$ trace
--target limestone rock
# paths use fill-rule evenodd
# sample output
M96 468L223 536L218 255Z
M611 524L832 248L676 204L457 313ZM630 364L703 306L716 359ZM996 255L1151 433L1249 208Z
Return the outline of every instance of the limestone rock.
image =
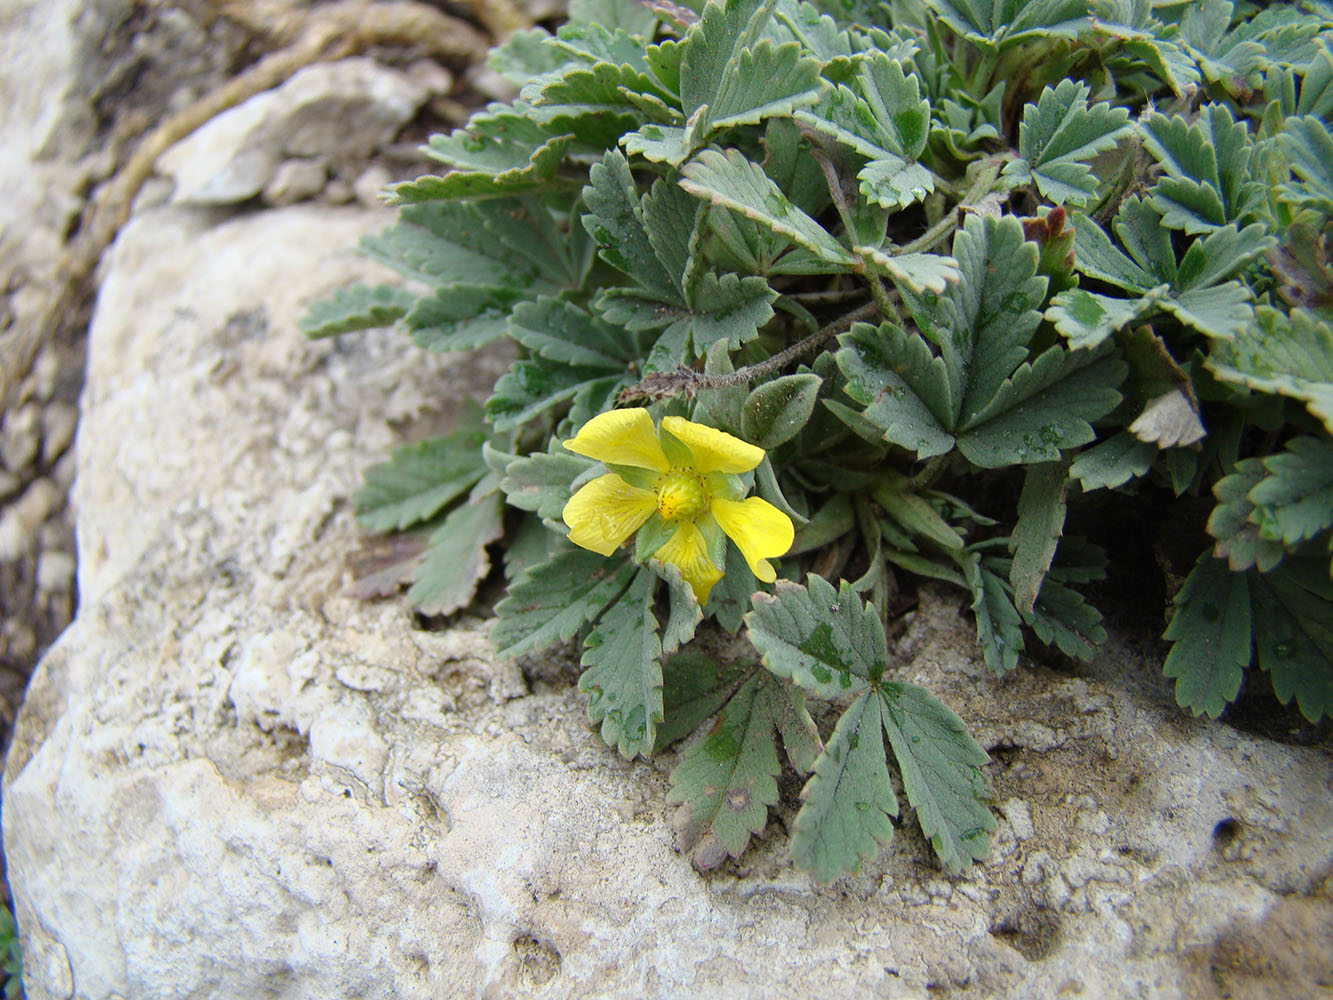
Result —
M979 662L970 623L953 597L927 590L890 668L899 679L930 686L992 750L999 827L990 859L956 877L939 871L912 820L862 873L821 889L788 867L784 809L742 861L701 876L675 848L665 780L676 754L631 764L594 742L571 673L549 655L536 683L493 659L485 622L464 614L446 632L414 632L402 603L353 601L343 559L358 543L349 501L365 465L383 459L402 424L490 384L504 358L426 356L392 333L307 343L294 326L307 300L350 278L382 279L345 249L384 214L301 205L208 227L209 216L173 206L136 220L117 243L95 316L78 453L80 617L41 663L15 731L4 780L4 839L33 999L172 996L329 998L791 996L1145 997L1310 996L1333 975L1328 953L1333 764L1321 749L1282 745L1178 713L1156 664L1117 642L1079 677L1030 666L998 679Z
M427 90L407 76L363 57L307 66L281 86L255 96L216 117L167 151L159 161L158 169L176 182L174 202L213 205L242 202L262 192L286 158L361 157L392 139L428 97Z

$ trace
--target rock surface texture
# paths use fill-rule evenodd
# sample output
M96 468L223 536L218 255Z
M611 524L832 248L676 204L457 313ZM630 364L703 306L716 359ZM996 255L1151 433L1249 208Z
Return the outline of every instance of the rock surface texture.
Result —
M353 601L344 562L358 540L349 500L365 465L383 458L399 433L489 385L504 359L427 357L388 333L309 344L295 328L305 303L344 281L380 279L346 248L388 214L302 205L222 221L203 210L170 205L139 216L116 244L96 310L77 452L80 614L35 675L5 769L4 834L32 998L312 998L797 996L962 997L1320 997L1333 981L1329 829L1333 827L1333 764L1323 750L1282 745L1179 714L1152 661L1120 642L1081 677L1030 667L996 679L978 661L967 616L929 591L896 652L901 679L930 686L992 750L999 828L990 860L957 877L940 873L911 821L861 875L821 888L789 869L782 812L743 860L702 876L677 852L665 780L675 755L628 765L590 735L572 673L555 655L525 671L493 660L485 620L464 615L443 632L414 631L403 604Z

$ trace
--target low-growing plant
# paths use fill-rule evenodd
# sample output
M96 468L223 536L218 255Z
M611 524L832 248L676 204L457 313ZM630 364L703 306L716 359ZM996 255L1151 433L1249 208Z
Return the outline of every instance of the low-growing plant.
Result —
M671 776L671 799L689 810L688 844L701 868L741 854L778 802L782 755L805 780L789 844L794 864L824 881L855 870L891 837L902 791L943 865L955 870L985 856L993 823L983 752L954 713L924 688L900 681L888 629L920 578L954 587L969 601L986 667L1013 671L1029 646L1090 659L1107 634L1080 587L1106 575L1105 553L1066 526L1070 506L1167 496L1212 504L1205 531L1175 533L1196 560L1182 580L1164 560L1171 601L1166 667L1181 707L1218 717L1258 666L1280 699L1317 721L1333 710L1333 269L1329 266L1333 211L1333 5L1129 0L724 1L692 4L573 0L567 25L517 34L492 53L492 65L522 89L424 148L446 170L391 187L399 221L361 249L411 279L413 287L348 287L312 310L305 327L313 337L393 324L429 351L463 351L507 339L517 356L484 405L448 436L407 446L370 471L356 502L368 531L420 533L426 541L408 567L411 602L440 616L468 605L500 544L507 587L492 635L501 658L579 642L589 719L624 757L647 756L691 735ZM717 657L695 638L703 626L747 640L753 655Z

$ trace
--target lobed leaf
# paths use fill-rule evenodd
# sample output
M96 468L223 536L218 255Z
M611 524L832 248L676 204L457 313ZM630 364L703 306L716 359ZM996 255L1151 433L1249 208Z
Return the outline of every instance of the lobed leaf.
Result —
M1333 328L1314 311L1294 308L1288 315L1266 306L1256 309L1256 321L1229 342L1213 342L1206 365L1219 380L1246 386L1257 391L1279 394L1301 400L1329 431L1333 434Z
M1244 670L1251 660L1251 606L1247 574L1230 572L1224 563L1205 553L1199 559L1175 599L1175 613L1163 636L1173 644L1164 665L1165 676L1176 679L1175 694L1177 703L1195 715L1204 714L1216 719L1239 692Z
M358 513L358 522L365 530L380 532L399 530L429 520L451 502L469 490L488 471L480 451L486 436L481 425L479 409L474 405L464 411L457 428L447 436L430 439L396 449L389 461L372 467L366 472L365 483L353 497Z
M308 337L315 339L356 331L391 326L408 313L417 299L417 295L403 288L382 285L373 287L358 283L335 290L332 295L313 304L299 323L300 330Z
M1082 204L1096 197L1099 182L1087 163L1099 154L1115 147L1119 140L1131 132L1127 109L1101 102L1088 107L1088 85L1065 79L1054 88L1046 86L1036 103L1025 106L1019 133L1019 158L1007 165L1003 173L1019 184L1034 180L1042 196L1057 204Z
M593 724L599 723L602 742L617 749L624 758L651 754L656 738L656 727L664 718L661 638L653 608L657 585L656 575L641 568L626 590L608 606L584 641L581 662L586 669L579 678L579 689L589 694L588 717Z
M509 587L508 595L496 605L497 620L491 634L499 657L508 658L543 649L571 638L588 622L596 619L627 590L638 568L626 559L609 559L587 550L577 548L562 552L547 561L527 568Z
M487 547L503 535L503 504L499 493L491 493L454 509L431 535L423 558L416 568L412 584L406 596L423 615L448 615L466 606L474 598L478 586L489 573L491 565Z

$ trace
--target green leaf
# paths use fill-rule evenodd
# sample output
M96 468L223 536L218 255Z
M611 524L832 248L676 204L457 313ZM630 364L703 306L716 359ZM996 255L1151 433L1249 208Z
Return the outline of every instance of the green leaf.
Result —
M546 562L529 568L511 584L508 595L496 605L497 621L491 634L499 657L511 658L570 639L584 624L597 618L625 592L638 568L626 559L604 557L584 549L574 549L559 554Z
M1160 286L1135 299L1127 299L1090 292L1080 288L1066 290L1055 296L1045 314L1074 350L1095 348L1117 332L1130 328L1144 318L1158 311L1167 297L1167 286Z
M756 663L721 661L710 656L687 649L666 658L663 665L664 686L663 691L664 721L658 726L654 752L660 751L672 743L690 734L702 723L721 709L745 678L755 672Z
M358 522L367 531L383 532L403 529L431 518L451 502L469 490L487 471L480 451L485 438L478 408L474 405L464 411L455 430L445 437L433 438L395 450L390 461L371 467L366 474L366 482L353 498L357 506Z
M1252 175L1251 162L1256 156L1244 122L1237 122L1225 104L1208 104L1191 120L1178 115L1169 119L1154 112L1140 122L1140 132L1145 146L1159 162L1165 175L1152 190L1150 202L1163 215L1163 225L1191 233L1209 232L1228 223L1240 221L1255 210L1263 198L1262 184Z
M475 349L508 333L510 311L522 293L512 289L465 285L451 285L434 294L421 297L402 321L415 343L422 348L438 352Z
M625 4L619 0L571 0L569 7L569 20L577 24L597 24L609 29L620 29L628 34L647 37L652 34L656 21L656 13L646 6Z
M803 55L797 42L778 45L761 37L777 0L723 0L705 5L699 19L684 38L680 69L680 95L686 117L696 116L690 147L701 145L716 130L735 125L756 123L765 117L789 114L794 108L816 101L820 63Z
M624 330L613 327L575 305L562 299L540 297L535 301L520 303L513 311L509 332L515 341L544 358L569 365L603 369L608 373L624 372L637 355L637 345L634 338Z
M438 294L448 287L466 285L526 291L532 289L551 292L577 284L577 272L570 257L571 242L548 211L535 202L524 200L494 200L481 203L435 202L403 207L397 223L379 235L364 237L360 245L362 252L407 277L434 286Z
M537 416L582 394L595 393L599 401L609 399L631 382L625 374L610 374L606 367L572 366L539 358L515 362L507 373L496 382L492 396L486 401L486 413L497 431L506 432L517 428Z
M726 342L731 350L736 350L756 337L759 329L773 317L772 303L777 299L777 294L763 277L729 274L717 275L707 271L691 290L687 321L690 333L689 337L695 357L704 357L715 343Z
M640 753L650 755L656 738L656 727L664 717L661 661L662 647L653 608L658 578L648 570L640 570L628 589L609 606L585 641L581 663L587 668L579 678L579 689L589 694L588 717L593 724L601 723L601 739L628 760Z
M1239 692L1244 670L1251 660L1251 607L1247 574L1230 572L1224 563L1204 553L1199 559L1175 599L1176 611L1164 635L1173 644L1165 662L1164 671L1167 677L1176 679L1175 695L1177 703L1195 715L1204 714L1216 719Z
M453 168L445 176L426 176L389 186L390 203L399 205L448 199L509 196L547 188L575 137L569 134L553 135L534 119L529 106L521 100L512 107L496 103L473 115L464 128L454 130L449 136L435 135L423 149L427 155Z
M1086 601L1082 594L1058 581L1063 575L1057 566L1046 578L1030 613L1025 614L1024 618L1040 641L1048 646L1054 644L1066 655L1090 662L1107 636L1100 613Z
M1275 694L1287 705L1294 697L1301 712L1311 723L1333 713L1333 599L1326 569L1320 560L1302 560L1265 575L1251 574L1250 584L1254 605L1255 643L1259 665L1269 673Z
M989 51L1006 51L1022 42L1044 37L1071 37L1082 33L1088 26L1086 3L1081 0L926 0L927 4L950 28Z
M871 267L872 272L890 278L900 290L918 295L928 292L938 294L944 292L948 285L959 282L961 277L957 261L951 257L930 253L888 253L879 248L856 246L856 251Z
M695 864L704 871L716 867L728 856L740 857L753 834L761 833L767 821L768 807L778 802L777 778L781 768L775 746L776 731L801 733L807 746L812 744L815 731L800 692L779 679L761 671L752 675L734 694L704 738L687 749L670 777L672 788L667 801L685 804L688 819L683 841L694 849Z
M508 503L520 509L535 512L542 520L558 521L573 492L572 483L596 464L589 459L564 451L560 443L554 440L550 444L551 452L536 452L526 457L513 460L507 465L500 486Z
M1140 440L1125 430L1080 452L1074 460L1069 471L1070 477L1079 481L1083 490L1089 492L1095 489L1119 487L1132 479L1147 473L1158 453L1157 447Z
M890 842L894 831L890 817L898 816L899 808L887 768L883 734L885 705L877 691L867 690L858 695L844 711L822 754L816 759L814 773L801 792L803 804L795 820L791 842L792 859L798 868L810 871L819 882L827 883L842 874L858 872L861 862L874 856L880 846Z
M1312 437L1298 437L1287 442L1282 452L1263 458L1262 464L1267 475L1252 487L1248 495L1254 507L1249 516L1264 538L1279 540L1289 547L1316 536L1333 524L1333 443Z
M1011 216L1000 220L969 215L954 239L952 254L959 264L962 279L938 296L905 296L919 326L941 352L949 378L951 419L945 429L952 430L984 407L993 398L1003 382L1028 355L1027 346L1042 317L1038 311L1048 282L1037 275L1038 251L1035 245L1025 241L1021 224Z
M1064 527L1066 508L1066 488L1068 465L1064 461L1028 465L1018 503L1016 523L1012 534L1013 561L1009 577L1013 590L1016 609L1024 616L1031 613L1050 567Z
M887 323L877 328L858 323L838 339L843 348L837 353L837 363L848 380L845 392L864 407L863 417L889 442L908 449L923 459L946 453L954 446L954 436L944 429L953 423L949 381L944 360L932 354L925 340Z
M805 586L779 579L774 594L754 594L753 609L745 618L751 640L762 655L765 666L778 676L788 678L817 697L832 698L858 691L879 680L887 663L887 646L882 623L874 606L865 606L844 580L837 592L826 580L811 574Z
M1087 100L1089 89L1087 85L1066 79L1053 88L1045 87L1036 104L1026 104L1019 134L1019 159L1008 163L1003 173L1018 185L1033 180L1042 196L1057 204L1082 204L1097 197L1098 181L1087 164L1099 154L1115 147L1119 140L1132 131L1125 108L1113 108L1105 101L1089 107Z
M1302 400L1329 432L1333 434L1333 328L1314 311L1294 308L1289 315L1263 305L1256 310L1256 321L1230 343L1215 341L1205 365L1223 382L1237 383L1262 392L1274 393Z
M601 163L591 166L589 186L584 189L583 200L591 212L582 216L582 223L592 238L599 254L605 261L631 277L643 287L652 291L667 301L680 301L678 284L679 276L673 277L664 266L653 247L645 225L642 206L626 159L618 150L611 150L606 153Z
M1095 440L1095 432L1089 423L1111 412L1122 398L1116 388L1124 378L1129 366L1106 351L1070 351L1054 346L1041 354L1031 365L1023 364L1000 386L990 403L967 421L957 437L957 448L972 462L984 468L1059 460L1063 451Z
M857 91L843 85L827 90L813 110L796 112L796 119L850 147L870 160L858 173L864 198L888 209L903 208L927 197L934 189L934 175L918 162L929 136L930 104L922 99L917 81L901 64L880 52L860 62L856 77Z
M958 532L936 509L926 498L931 494L921 495L907 477L888 472L884 474L872 490L872 495L888 517L917 537L928 539L936 545L946 550L961 551L965 541Z
M492 493L475 501L461 505L450 513L430 537L425 555L415 572L414 581L406 596L423 615L448 615L466 606L473 598L480 583L489 573L491 564L486 548L503 535L503 503L498 493Z
M980 768L990 760L986 753L972 738L957 715L923 688L907 684L889 683L882 688L882 721L902 777L905 794L941 862L954 873L985 856L989 849L988 833L997 827L988 805L994 796Z
M403 288L382 285L373 287L362 284L355 284L335 290L329 298L315 302L298 324L302 332L312 339L322 338L355 331L391 326L405 315L417 300L417 295Z
M1326 123L1313 115L1288 118L1278 139L1279 147L1300 182L1285 186L1283 192L1293 204L1313 209L1326 216L1333 215L1333 138Z
M814 253L820 260L836 269L850 270L855 268L856 258L840 244L817 222L789 200L758 164L752 162L737 150L729 149L724 153L710 148L682 168L681 187L700 198L735 211Z
M967 552L958 560L966 581L973 594L973 609L978 636L987 668L998 675L1016 668L1024 643L1021 627L1022 620L1006 590L1004 581L974 552Z
M822 381L818 375L808 372L785 376L763 383L750 393L744 404L741 416L742 435L747 440L768 451L793 438L803 430L814 410Z

